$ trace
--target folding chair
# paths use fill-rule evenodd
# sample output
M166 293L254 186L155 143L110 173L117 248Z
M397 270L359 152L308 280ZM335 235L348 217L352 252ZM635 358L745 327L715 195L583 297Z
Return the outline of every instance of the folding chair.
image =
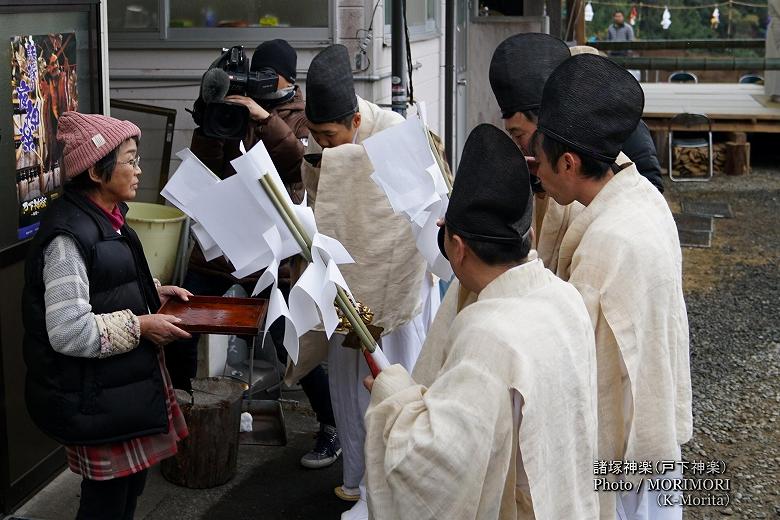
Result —
M754 73L750 73L741 76L738 82L741 84L753 84L764 85L764 78L760 74Z
M686 71L676 71L669 75L668 82L671 83L698 83L698 77L694 73Z

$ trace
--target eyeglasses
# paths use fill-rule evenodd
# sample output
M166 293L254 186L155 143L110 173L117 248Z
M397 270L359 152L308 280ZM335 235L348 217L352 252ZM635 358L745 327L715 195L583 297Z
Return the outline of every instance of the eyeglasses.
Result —
M118 164L126 164L130 165L135 169L140 169L140 161L141 159L139 155L135 155L137 156L135 158L128 161L122 162L118 162Z

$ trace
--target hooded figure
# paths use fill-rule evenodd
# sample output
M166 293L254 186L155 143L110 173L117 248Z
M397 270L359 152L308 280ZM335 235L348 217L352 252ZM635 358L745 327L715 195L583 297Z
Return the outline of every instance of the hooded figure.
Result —
M456 276L435 319L412 376L402 367L394 364L366 383L371 391L371 404L366 415L367 480L371 515L377 519L432 519L535 518L592 520L598 517L597 501L592 490L596 433L595 350L589 316L576 289L552 275L531 250L531 194L529 174L523 155L505 134L489 124L474 128L465 145L444 223L443 244ZM466 306L457 305L461 287L477 296Z
M390 361L412 368L423 343L427 327L422 316L423 304L431 293L432 282L426 272L424 259L417 251L415 239L407 221L394 213L385 194L370 178L374 169L361 143L366 138L403 121L401 116L357 97L354 90L349 56L344 46L333 45L314 57L307 76L307 113L311 134L302 173L309 203L313 208L319 231L340 241L355 260L355 264L341 265L341 271L355 298L375 312L372 324L384 329L379 344ZM363 417L369 397L362 385L362 378L369 373L360 351L341 346L345 336L336 332L328 342L323 332L313 332L302 338L298 365L289 367L287 381L295 381L300 373L321 362L327 354L331 396L344 459L343 484L335 489L341 499L358 502L342 517L350 519L368 518L367 506L361 484L364 471L364 431Z
M586 206L570 224L561 243L556 274L574 285L581 293L595 329L598 382L598 460L680 461L680 446L692 436L692 424L688 324L682 289L682 257L675 223L664 197L640 174L632 163L615 164L620 149L640 118L644 102L642 89L631 74L607 58L586 54L571 57L555 70L544 87L536 149L539 162L538 174L549 195L562 205L576 201ZM601 518L682 518L682 507L660 507L664 499L645 482L640 489L637 475L623 475L633 488L631 493L616 493L599 487ZM681 504L679 493L670 493L667 498ZM682 474L672 471L661 477L674 479Z

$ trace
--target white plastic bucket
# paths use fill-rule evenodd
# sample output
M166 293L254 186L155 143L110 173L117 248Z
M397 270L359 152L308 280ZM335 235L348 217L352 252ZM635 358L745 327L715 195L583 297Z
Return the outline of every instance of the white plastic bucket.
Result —
M157 204L137 202L128 202L129 210L126 217L127 223L137 234L143 246L146 258L152 275L164 284L169 284L173 277L182 228L186 215L177 208Z

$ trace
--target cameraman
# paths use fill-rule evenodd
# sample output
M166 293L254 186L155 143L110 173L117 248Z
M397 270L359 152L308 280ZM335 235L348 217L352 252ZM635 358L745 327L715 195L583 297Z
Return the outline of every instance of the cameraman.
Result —
M295 83L297 59L296 51L285 40L277 39L262 43L254 50L249 71L254 72L270 68L278 74L277 90L258 99L237 95L226 96L225 101L243 105L249 110L250 120L243 142L247 150L262 140L284 183L296 204L302 200L301 165L305 142L309 136L303 96ZM317 366L299 382L310 401L320 423L320 430L315 448L303 456L301 464L309 468L326 467L336 461L341 452L331 404L327 374L321 366ZM192 252L183 286L194 294L210 296L222 296L232 285L239 283L250 295L260 273L238 280L231 273L236 270L223 256L207 262L201 249L197 243ZM210 138L199 127L194 132L190 149L210 170L223 179L236 173L229 161L240 156L239 140ZM173 344L165 350L174 387L189 389L197 371L197 335L193 334L193 339ZM282 344L284 330L283 321L278 321L269 329L281 362L285 363L287 355ZM280 288L286 295L290 290L289 266L284 262L280 267ZM203 99L199 98L195 103L193 117L199 124L205 105Z
M304 111L305 105L302 94L295 83L297 59L296 51L284 40L276 39L261 44L254 50L249 71L256 72L268 67L278 74L277 90L258 99L237 95L227 96L225 101L243 105L249 110L250 120L243 142L247 151L262 139L283 181L292 188L301 181L301 168L304 146L302 141L308 138L307 120ZM194 132L190 149L206 166L223 179L236 173L229 162L241 155L238 140L215 139L205 136L201 128L197 128ZM199 109L196 101L196 114Z

